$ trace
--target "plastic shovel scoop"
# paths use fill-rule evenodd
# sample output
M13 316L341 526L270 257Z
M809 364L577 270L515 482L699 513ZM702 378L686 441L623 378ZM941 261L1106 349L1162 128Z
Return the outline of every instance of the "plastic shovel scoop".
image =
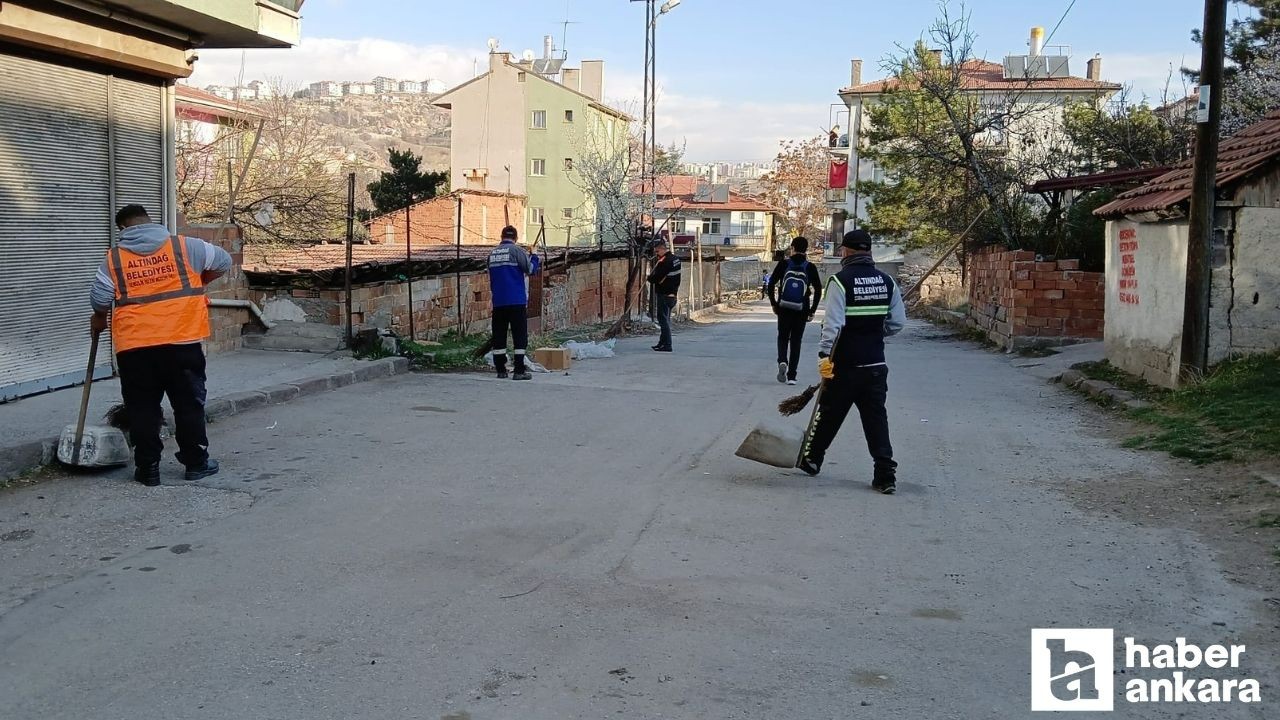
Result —
M775 467L790 469L796 467L803 439L803 430L787 424L780 419L769 419L759 423L747 436L735 452L736 456Z

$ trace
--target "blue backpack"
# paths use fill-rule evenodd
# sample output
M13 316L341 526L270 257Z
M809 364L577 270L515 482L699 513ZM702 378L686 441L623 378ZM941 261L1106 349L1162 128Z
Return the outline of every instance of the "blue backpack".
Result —
M793 258L782 278L778 306L784 309L799 311L803 311L807 309L806 301L809 287L809 279L807 271L808 261L802 260L797 263Z

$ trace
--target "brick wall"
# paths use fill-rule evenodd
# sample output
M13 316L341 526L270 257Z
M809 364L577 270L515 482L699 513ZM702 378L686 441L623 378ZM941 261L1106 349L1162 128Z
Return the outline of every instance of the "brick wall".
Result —
M1103 336L1105 274L1079 271L1077 260L1036 262L1034 252L991 249L972 253L969 258L969 318L972 325L985 331L994 342L1009 350L1035 346L1046 346L1086 340L1100 340Z
M182 226L179 231L181 235L201 238L226 250L232 256L232 270L206 287L206 295L211 299L245 300L249 296L246 280L241 270L243 241L240 228L230 224L202 224ZM210 307L211 335L205 343L206 354L214 354L239 350L242 346L242 329L244 324L256 322L248 310L234 308Z
M464 189L451 194L418 203L409 208L409 227L414 245L455 245L457 232L457 197L462 197L462 244L496 244L500 238L501 230L508 223L522 229L525 210L525 197L499 193ZM403 244L405 237L406 209L374 218L369 224L370 241L375 244Z
M413 282L414 325L419 339L432 339L459 326L457 287L460 281L462 293L462 323L469 333L486 332L490 327L491 299L487 271L419 278ZM545 309L545 316L530 322L530 331L537 332L596 322L600 310L599 279L601 268L598 262L588 261L571 266L570 271L543 275L547 286L543 294L546 303L529 309L532 316ZM355 287L352 291L353 328L357 331L370 328L389 328L402 335L409 335L408 285L400 281ZM270 303L289 302L301 309L307 321L342 326L345 311L343 290L271 288L248 290L247 297L263 307ZM622 312L628 263L625 258L606 259L603 264L605 318L615 317Z

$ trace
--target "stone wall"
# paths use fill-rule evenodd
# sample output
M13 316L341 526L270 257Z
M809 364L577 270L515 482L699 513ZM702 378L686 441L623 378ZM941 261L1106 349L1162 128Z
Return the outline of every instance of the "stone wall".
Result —
M970 324L986 332L990 339L1007 350L1041 346L1051 346L1102 338L1104 325L1104 274L1079 271L1077 260L1036 262L1034 252L988 249L970 255L968 261Z
M232 256L232 270L207 286L206 295L211 299L244 300L249 296L246 280L241 270L243 242L240 227L230 224L200 224L180 227L179 234L203 239L226 250ZM214 354L239 350L242 346L243 328L245 324L256 322L249 310L236 308L210 307L211 336L205 341L205 353Z
M468 333L487 332L491 316L491 297L487 272L480 271L420 278L412 282L414 328L419 339L433 339L462 325ZM532 332L558 329L597 321L600 307L599 280L602 268L598 262L586 261L571 266L567 272L551 272L533 280L530 311ZM270 288L248 290L249 298L260 305L268 316L343 326L345 294L343 290ZM409 330L409 286L401 281L354 287L352 291L353 327L355 331L372 328L389 329L407 337ZM622 312L626 279L627 262L623 257L603 261L605 319L615 317ZM539 282L547 283L540 302L537 286ZM458 298L459 283L461 287L461 303Z

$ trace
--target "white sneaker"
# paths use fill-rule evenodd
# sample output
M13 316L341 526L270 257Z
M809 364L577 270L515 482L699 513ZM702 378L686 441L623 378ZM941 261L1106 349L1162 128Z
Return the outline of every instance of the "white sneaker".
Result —
M797 385L797 381L792 379L790 379L786 381L786 385L792 386Z
M779 362L778 367L777 380L780 384L786 382L787 377L788 366L786 362Z

